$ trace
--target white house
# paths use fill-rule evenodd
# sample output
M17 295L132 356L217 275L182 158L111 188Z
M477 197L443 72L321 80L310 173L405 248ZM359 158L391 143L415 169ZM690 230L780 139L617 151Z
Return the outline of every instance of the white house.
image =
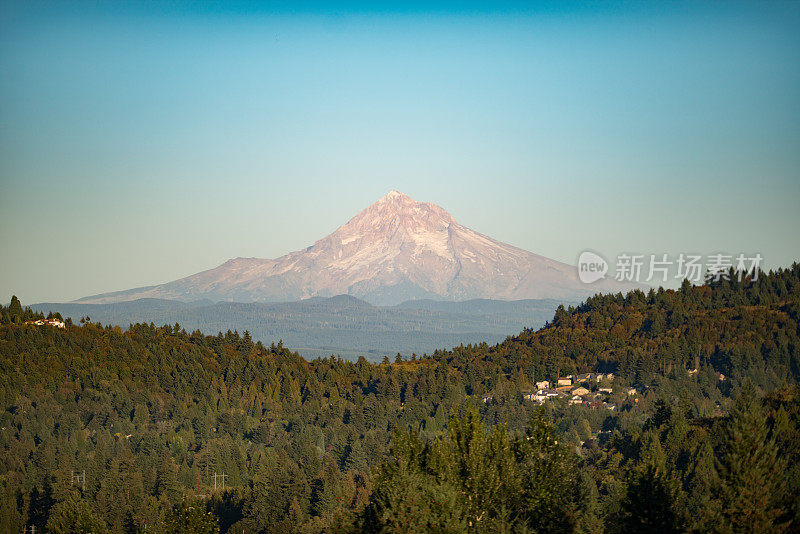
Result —
M45 319L41 320L37 320L32 323L38 325L45 325L60 328L65 328L65 323L57 319Z

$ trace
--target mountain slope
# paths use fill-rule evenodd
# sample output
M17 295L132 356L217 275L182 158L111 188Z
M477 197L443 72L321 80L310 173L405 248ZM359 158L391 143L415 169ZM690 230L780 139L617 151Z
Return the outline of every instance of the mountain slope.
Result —
M294 252L277 259L241 258L232 259L215 268L166 284L92 296L78 301L88 303L106 303L147 298L155 298L190 301L202 299L217 301L262 302L292 301L316 296L351 295L379 305L393 305L407 300L426 298L444 300L489 299L512 300L547 298L577 300L600 291L618 291L630 288L606 279L590 286L579 282L575 267L543 257L495 240L459 224L442 208L434 204L418 202L393 190L332 233L306 249Z

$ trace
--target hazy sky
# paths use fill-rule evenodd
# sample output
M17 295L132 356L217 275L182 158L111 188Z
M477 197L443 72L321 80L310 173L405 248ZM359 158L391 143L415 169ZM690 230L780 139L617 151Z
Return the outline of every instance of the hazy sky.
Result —
M503 241L572 264L586 247L613 259L618 253L761 252L769 268L800 259L800 2L715 3L543 4L534 9L492 3L410 4L373 11L361 4L310 3L259 10L247 4L208 4L200 11L188 3L158 4L1 2L0 11L0 300L7 302L14 292L26 303L59 300L165 282L209 268L237 256L276 257L312 244L391 189L443 206L461 223Z

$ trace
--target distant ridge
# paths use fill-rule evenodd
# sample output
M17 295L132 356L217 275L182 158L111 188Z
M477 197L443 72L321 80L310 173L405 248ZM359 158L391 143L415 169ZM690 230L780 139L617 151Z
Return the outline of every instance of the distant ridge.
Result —
M150 298L102 304L68 303L36 303L31 308L44 312L58 312L76 322L88 315L92 321L126 327L131 323L179 324L188 331L200 330L210 335L229 330L249 331L253 338L268 344L282 339L287 346L296 347L303 356L310 358L339 354L349 359L363 355L374 360L385 355L423 353L463 344L486 342L492 344L503 340L511 332L519 332L523 327L537 328L552 318L559 302L551 300L445 302L429 300L413 301L390 307L374 306L349 294L330 297L313 297L302 301L272 304L199 301L187 302Z
M365 209L331 234L309 247L276 259L242 258L232 259L215 268L165 284L85 297L75 302L106 303L149 298L159 298L184 301L283 302L344 294L359 298L376 305L394 305L411 299L425 299L459 301L473 299L513 300L534 299L580 300L595 293L625 291L635 287L607 279L588 286L580 282L575 267L506 244L474 231L456 222L450 214L435 204L418 202L397 191L393 191Z

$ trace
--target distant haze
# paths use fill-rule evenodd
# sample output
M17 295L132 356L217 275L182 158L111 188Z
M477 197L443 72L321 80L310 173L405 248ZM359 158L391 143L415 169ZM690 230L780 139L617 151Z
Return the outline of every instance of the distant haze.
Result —
M0 300L7 302L15 292L24 302L65 301L121 289L157 285L216 267L231 258L280 258L329 234L391 189L446 208L457 222L501 242L570 265L587 248L613 260L618 253L762 253L766 269L791 264L800 249L800 2L412 2L408 3L274 2L56 2L5 0L0 7Z
M104 324L127 326L137 322L173 325L177 323L189 332L197 329L210 336L228 330L249 331L253 338L268 345L282 340L285 345L308 359L336 354L351 360L362 356L374 361L400 353L405 355L430 353L437 349L448 349L461 344L496 343L526 327L536 329L552 318L559 302L551 300L494 301L490 300L473 300L461 302L418 300L391 307L376 307L353 297L341 295L328 298L317 297L298 302L273 304L239 303L184 302L154 299L145 299L111 304L45 303L32 306L45 313L58 312L78 323L83 316Z

